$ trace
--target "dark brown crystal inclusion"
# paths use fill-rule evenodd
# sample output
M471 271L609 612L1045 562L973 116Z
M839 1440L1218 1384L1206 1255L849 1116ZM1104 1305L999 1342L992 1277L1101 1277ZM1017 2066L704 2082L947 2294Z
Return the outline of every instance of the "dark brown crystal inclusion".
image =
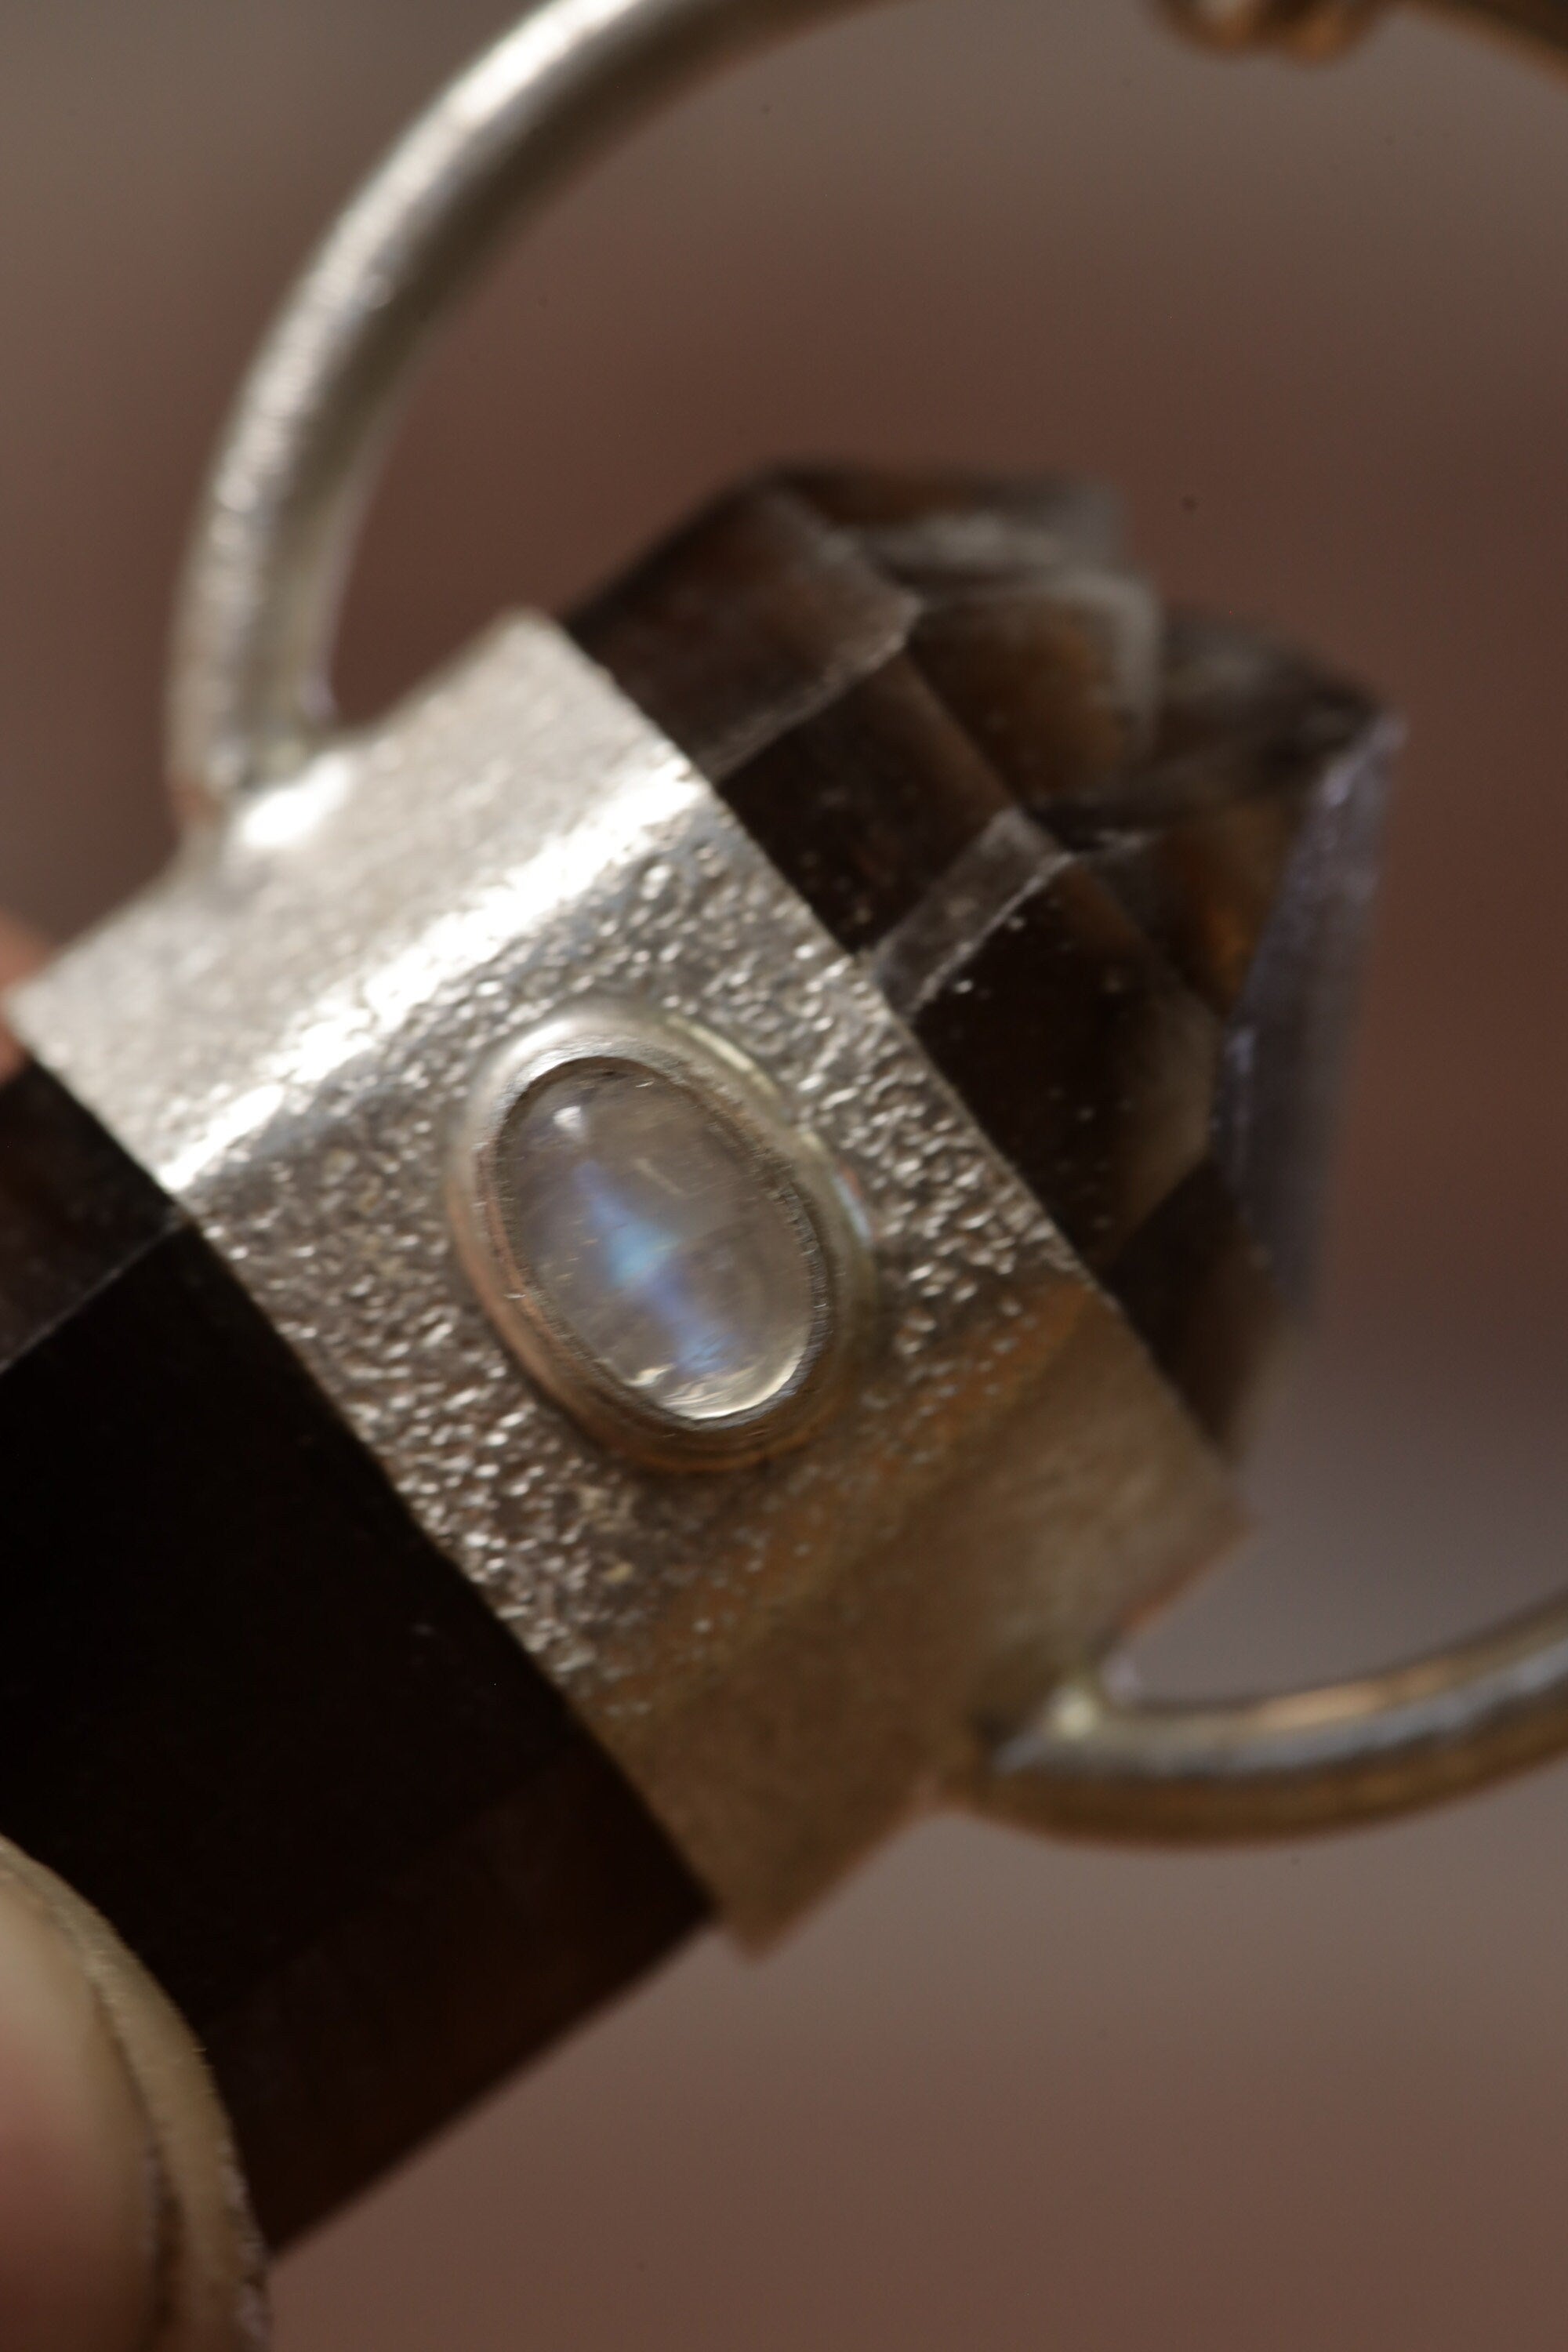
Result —
M1200 1422L1227 1448L1237 1444L1274 1340L1309 1292L1330 1118L1371 894L1394 727L1368 696L1256 634L1203 615L1171 611L1121 553L1115 502L1091 485L804 467L754 480L718 500L571 618L578 641L693 760L840 942L858 956L975 1117L1125 1311Z

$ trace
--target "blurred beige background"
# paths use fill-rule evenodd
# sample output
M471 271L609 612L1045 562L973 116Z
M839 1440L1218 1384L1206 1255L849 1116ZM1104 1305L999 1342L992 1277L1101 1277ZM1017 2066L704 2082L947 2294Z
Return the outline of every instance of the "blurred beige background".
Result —
M1377 681L1413 723L1339 1191L1321 1338L1259 1467L1258 1556L1155 1637L1150 1671L1186 1688L1354 1664L1544 1588L1568 1528L1568 1101L1561 1008L1568 1003L1568 90L1440 26L1402 19L1331 72L1220 64L1182 53L1128 0L910 0L766 60L673 116L584 187L484 292L426 380L369 535L343 651L346 698L365 710L508 600L560 601L719 479L766 457L804 452L1076 466L1124 485L1139 546L1173 590L1269 621ZM1561 2351L1568 2329L1568 1775L1562 1770L1427 1822L1274 1854L1178 1860L1051 1850L957 1822L905 1840L765 1968L743 1967L711 1942L294 2257L279 2278L280 2352L926 2351L1018 2341L1085 2352ZM155 753L160 643L184 520L226 398L262 319L327 213L426 89L506 17L497 0L0 0L0 898L63 932L147 875L168 845Z

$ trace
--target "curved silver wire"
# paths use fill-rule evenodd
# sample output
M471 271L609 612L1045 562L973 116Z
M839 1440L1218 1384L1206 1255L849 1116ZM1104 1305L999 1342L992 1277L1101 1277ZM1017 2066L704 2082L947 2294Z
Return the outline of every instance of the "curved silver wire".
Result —
M719 64L788 31L871 0L543 0L440 93L350 202L288 296L240 393L197 514L176 613L168 707L171 775L178 806L188 818L212 815L243 791L297 769L331 723L325 665L354 530L395 404L434 322L508 229L637 119Z
M1126 1696L1102 1675L1089 1673L1058 1688L1035 1720L985 1754L969 1795L984 1811L1060 1832L1152 1843L1203 1843L1301 1834L1391 1817L1517 1772L1568 1746L1568 1598L1559 1598L1477 1638L1379 1674L1262 1698L1183 1706Z
M190 818L216 816L239 795L299 767L331 724L325 664L355 524L396 398L435 320L509 226L630 123L710 68L766 41L872 0L542 0L437 97L352 201L286 300L238 400L198 515L177 616L169 709L173 782ZM1092 1674L1058 1692L1039 1718L989 1750L970 1792L985 1809L1050 1829L1159 1841L1289 1835L1406 1809L1449 1796L1568 1746L1568 1595L1524 1619L1413 1664L1321 1689L1224 1706L1174 1706L1125 1699ZM1222 35L1305 45L1364 14L1358 0L1224 0ZM1434 0L1559 57L1568 47L1568 0ZM1164 0L1195 31L1215 31L1211 0Z

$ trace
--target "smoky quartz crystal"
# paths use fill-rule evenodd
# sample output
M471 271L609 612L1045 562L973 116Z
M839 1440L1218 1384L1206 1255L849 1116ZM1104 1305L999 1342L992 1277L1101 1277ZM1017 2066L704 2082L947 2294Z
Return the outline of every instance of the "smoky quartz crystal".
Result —
M1376 866L1382 809L1397 730L1369 695L1259 634L1167 605L1121 550L1115 500L1083 483L804 467L759 478L721 498L573 616L577 639L699 766L845 948L858 953L930 1055L1132 1322L1194 1413L1227 1450L1239 1446L1275 1340L1309 1296L1331 1119Z

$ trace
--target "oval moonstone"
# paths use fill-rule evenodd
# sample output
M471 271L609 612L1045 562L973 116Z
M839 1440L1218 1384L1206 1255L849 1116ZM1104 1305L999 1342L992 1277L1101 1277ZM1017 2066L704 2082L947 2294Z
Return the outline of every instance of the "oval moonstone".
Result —
M614 1064L568 1066L542 1082L515 1107L500 1137L500 1168L510 1246L549 1315L595 1364L647 1403L681 1420L707 1422L755 1411L789 1384L811 1349L818 1316L812 1265L801 1223L763 1179L738 1134L683 1087L647 1068Z

